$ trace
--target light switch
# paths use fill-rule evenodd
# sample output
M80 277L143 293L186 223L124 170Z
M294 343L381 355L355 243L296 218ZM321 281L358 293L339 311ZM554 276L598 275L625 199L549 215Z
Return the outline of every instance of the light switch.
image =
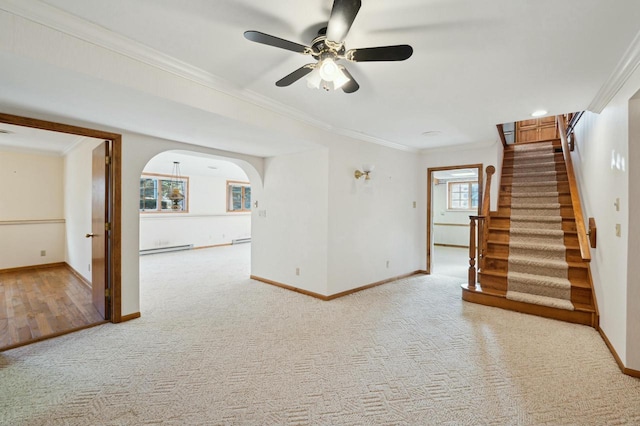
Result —
M617 197L614 203L615 208L616 206L616 211L620 211L620 199L618 198Z
M616 234L617 237L621 237L621 226L620 224L616 224L615 226Z

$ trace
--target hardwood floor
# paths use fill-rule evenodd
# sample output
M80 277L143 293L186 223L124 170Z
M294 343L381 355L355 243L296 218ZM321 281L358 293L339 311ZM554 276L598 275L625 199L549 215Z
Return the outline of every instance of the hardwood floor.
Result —
M52 337L105 322L91 303L91 290L65 266L59 266L14 271L0 272L0 351L47 338Z

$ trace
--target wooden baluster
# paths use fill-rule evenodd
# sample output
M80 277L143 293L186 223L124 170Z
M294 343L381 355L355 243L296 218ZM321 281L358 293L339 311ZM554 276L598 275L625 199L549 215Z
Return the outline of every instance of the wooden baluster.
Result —
M476 263L475 259L476 255L476 216L470 216L470 234L469 257L468 284L469 288L475 288L476 282Z
M479 264L481 271L484 267L484 257L486 253L488 241L490 222L490 191L492 182L492 178L496 170L494 166L488 166L486 169L486 178L482 209L481 210L482 226L480 230L483 235L478 239L482 242L479 245L479 254L480 264Z
M485 246L484 241L486 237L485 234L484 229L486 226L486 222L484 216L477 216L477 254L476 252L477 258L477 269L480 273L484 267L484 256L485 252L484 248Z

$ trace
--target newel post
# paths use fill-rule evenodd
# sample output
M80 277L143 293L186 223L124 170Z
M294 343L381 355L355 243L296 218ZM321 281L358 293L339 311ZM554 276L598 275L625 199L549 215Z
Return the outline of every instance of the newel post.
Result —
M475 288L476 282L476 263L475 259L476 255L476 216L470 216L470 233L469 256L468 283L469 288Z

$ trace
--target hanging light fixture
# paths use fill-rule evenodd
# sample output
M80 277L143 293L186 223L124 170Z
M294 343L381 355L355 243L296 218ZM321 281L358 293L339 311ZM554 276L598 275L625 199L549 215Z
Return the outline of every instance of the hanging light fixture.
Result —
M344 71L344 67L337 64L333 58L328 57L317 63L314 69L307 77L307 85L311 88L322 88L328 91L331 90L336 90L340 88L350 81L350 79Z
M170 191L169 198L172 202L171 209L175 211L184 209L181 203L184 199L184 195L181 191L183 184L180 174L180 169L179 162L175 161L173 163L173 169L170 186Z

